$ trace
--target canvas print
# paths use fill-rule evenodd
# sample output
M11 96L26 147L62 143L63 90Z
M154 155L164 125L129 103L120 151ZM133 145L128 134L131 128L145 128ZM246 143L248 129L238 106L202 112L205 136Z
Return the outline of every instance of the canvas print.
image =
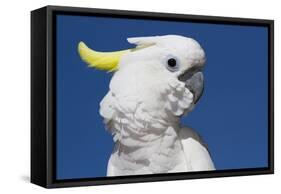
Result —
M98 16L82 16L57 14L56 19L56 100L57 104L56 117L56 179L60 180L105 177L157 174L197 172L259 168L268 168L268 59L268 28L261 26L249 26L226 24L216 24L106 17Z

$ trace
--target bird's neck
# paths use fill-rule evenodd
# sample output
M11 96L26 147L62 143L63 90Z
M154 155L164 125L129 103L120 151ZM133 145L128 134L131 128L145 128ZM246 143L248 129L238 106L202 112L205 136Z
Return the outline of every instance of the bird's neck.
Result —
M180 151L180 141L178 135L178 131L180 127L179 120L175 120L167 122L155 121L151 122L145 121L127 122L122 118L120 123L115 122L115 126L120 130L116 130L114 135L115 143L115 149L114 149L120 160L138 162L142 163L145 158L149 164L155 162L153 157L161 156L167 160L169 159L166 157L172 157ZM147 164L143 164L144 166Z
M168 137L175 140L177 137L179 126L178 124L172 123L164 126L160 128L152 128L154 127L149 128L149 124L146 128L138 128L132 132L132 128L127 126L122 126L120 131L119 132L118 142L119 142L123 145L129 147L148 147L152 144L155 144L155 142L159 142ZM156 125L156 123L153 124Z
M150 173L159 173L168 172L172 171L180 165L184 159L183 154L182 146L180 142L176 128L170 126L165 129L161 134L149 134L141 136L136 136L125 138L120 138L120 140L115 143L115 147L113 155L114 161L119 165L118 169L123 173L128 174L138 174L139 169L141 174L145 172Z
M145 103L141 103L134 106L134 109L130 109L126 107L118 106L115 103L115 113L112 118L107 127L112 133L115 144L115 148L112 154L112 161L119 168L120 172L127 174L136 174L139 172L135 169L146 169L150 173L170 172L178 166L185 160L180 140L178 134L180 128L179 117L175 116L171 111L167 111L167 106L163 103L159 102L157 107L153 107L153 109L148 109Z
M151 144L154 145L155 143L160 141L167 136L176 139L179 128L180 128L179 119L175 117L170 117L170 119L165 119L165 120L152 116L147 112L137 112L134 114L119 114L123 117L115 118L111 125L111 131L113 136L114 142L117 142L123 146L130 147L147 147Z

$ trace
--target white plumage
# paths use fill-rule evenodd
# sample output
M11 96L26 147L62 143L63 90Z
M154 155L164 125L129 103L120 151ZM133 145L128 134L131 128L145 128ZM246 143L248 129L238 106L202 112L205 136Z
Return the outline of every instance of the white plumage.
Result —
M118 64L118 71L115 72L110 82L109 91L100 103L100 113L104 120L107 127L113 136L115 146L108 163L107 175L112 176L142 174L196 171L200 171L215 170L214 166L207 149L198 135L195 131L188 127L183 127L179 122L182 115L187 114L191 111L203 92L203 78L202 69L205 62L205 53L199 44L193 39L175 35L129 38L129 42L138 46L124 54Z

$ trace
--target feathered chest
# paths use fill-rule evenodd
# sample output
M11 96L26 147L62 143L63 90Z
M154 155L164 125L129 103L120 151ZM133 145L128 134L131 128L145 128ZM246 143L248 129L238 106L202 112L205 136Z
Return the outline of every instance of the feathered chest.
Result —
M164 87L152 87L142 93L142 95L121 95L110 91L101 102L100 114L103 116L108 130L112 133L115 144L115 150L112 156L112 160L116 168L120 169L120 173L137 174L139 169L143 173L159 173L163 172L178 171L175 169L182 169L187 167L180 141L177 134L179 127L179 116L192 107L192 95L183 85L178 82L172 82ZM152 95L148 98L143 97L144 93L150 92L159 95Z
M189 166L182 149L181 143L174 128L168 127L165 132L160 135L159 134L157 138L153 138L149 135L144 135L143 138L136 138L122 139L116 142L114 151L111 156L111 165L113 165L116 173L120 175L145 174L176 172L184 170L189 170ZM146 140L150 139L150 141L144 141Z

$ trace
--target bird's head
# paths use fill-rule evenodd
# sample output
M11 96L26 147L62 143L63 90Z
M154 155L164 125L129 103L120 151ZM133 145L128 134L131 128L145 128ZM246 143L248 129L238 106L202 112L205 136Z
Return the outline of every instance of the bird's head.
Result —
M134 48L121 51L109 52L97 52L89 48L82 42L79 43L78 50L81 57L89 66L97 69L116 72L112 79L111 86L111 90L120 92L124 95L128 95L131 91L135 93L133 94L141 96L152 104L156 104L159 99L159 94L163 95L163 91L167 90L167 94L176 101L183 95L189 96L193 105L197 103L201 96L203 91L203 76L202 72L205 61L205 54L198 42L193 39L177 35L167 35L163 36L139 37L132 38L128 38L128 42L137 46ZM177 115L181 115L184 111L180 111ZM184 109L188 108L187 105L183 105Z

